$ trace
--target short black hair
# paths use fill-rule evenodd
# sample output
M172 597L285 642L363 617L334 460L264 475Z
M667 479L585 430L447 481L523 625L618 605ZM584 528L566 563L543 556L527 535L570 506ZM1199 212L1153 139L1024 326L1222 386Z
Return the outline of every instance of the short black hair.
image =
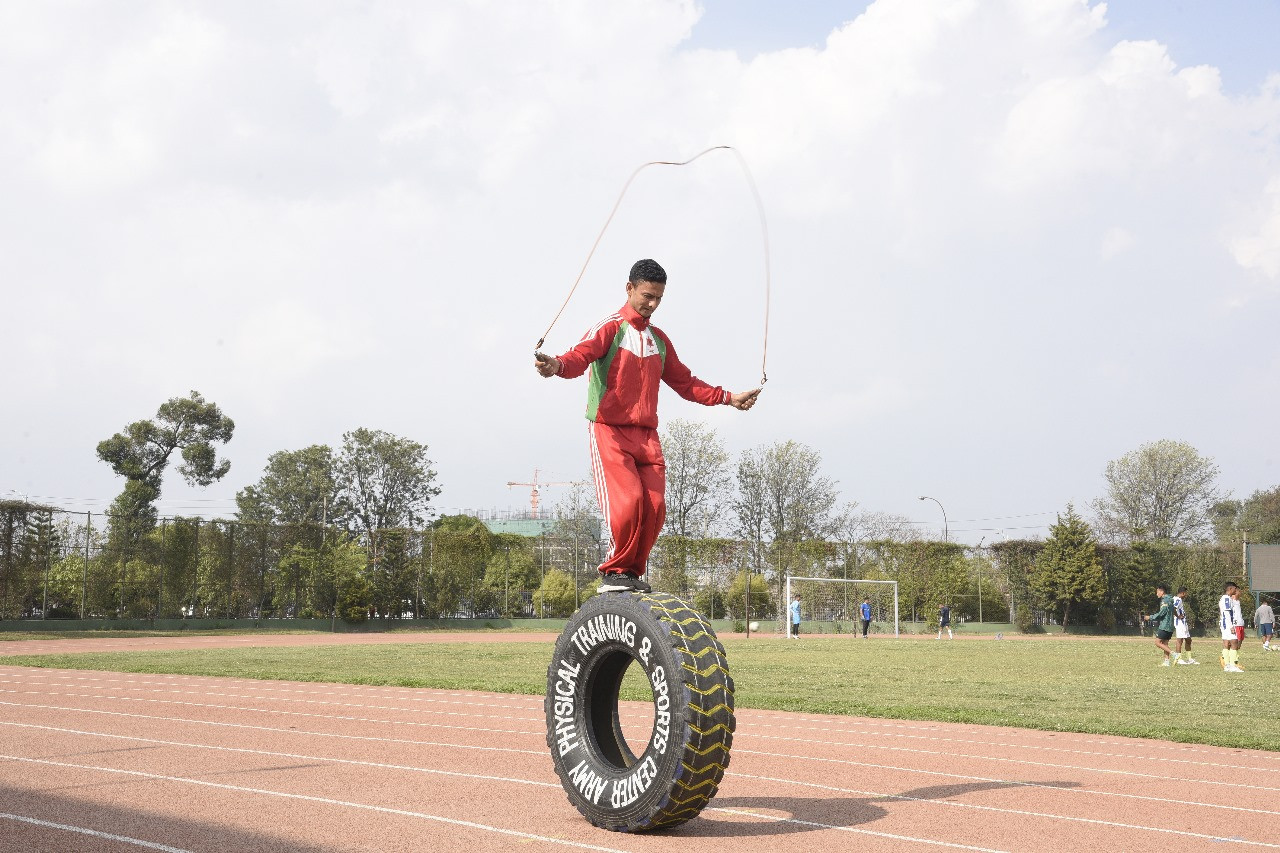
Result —
M1157 582L1154 587L1159 591L1163 591L1167 592L1168 588L1166 584L1162 582Z
M634 284L643 281L666 285L667 275L664 269L655 261L651 259L641 259L632 266L629 274L628 281Z
M1188 589L1184 586L1179 586L1177 593L1181 597Z
M1224 585L1224 592L1226 592L1233 588L1236 588L1237 586L1233 581L1227 581Z

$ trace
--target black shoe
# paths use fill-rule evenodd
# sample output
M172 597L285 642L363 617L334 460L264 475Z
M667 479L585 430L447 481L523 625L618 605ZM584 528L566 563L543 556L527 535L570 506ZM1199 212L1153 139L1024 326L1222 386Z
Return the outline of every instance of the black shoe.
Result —
M641 578L628 573L608 573L603 575L597 591L602 592L625 592L648 593L652 591L651 586Z

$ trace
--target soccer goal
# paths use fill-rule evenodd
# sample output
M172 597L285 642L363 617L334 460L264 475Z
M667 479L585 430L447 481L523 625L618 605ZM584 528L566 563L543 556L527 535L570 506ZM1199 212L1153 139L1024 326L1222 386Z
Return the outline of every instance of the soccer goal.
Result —
M802 626L807 623L814 626L813 630L822 633L861 633L861 605L865 599L871 606L871 632L884 633L891 624L894 637L900 636L898 581L883 580L803 577L787 575L785 579L785 623L787 636L791 635L791 604L795 595L800 597Z

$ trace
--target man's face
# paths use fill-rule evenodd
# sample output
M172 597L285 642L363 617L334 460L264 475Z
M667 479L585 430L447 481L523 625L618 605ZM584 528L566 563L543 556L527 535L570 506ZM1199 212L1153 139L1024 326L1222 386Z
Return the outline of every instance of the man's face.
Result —
M1162 588L1157 587L1155 592L1156 598L1162 598L1166 591Z
M650 318L662 300L665 288L665 284L644 281L636 282L629 281L626 286L629 306L640 315L646 318Z

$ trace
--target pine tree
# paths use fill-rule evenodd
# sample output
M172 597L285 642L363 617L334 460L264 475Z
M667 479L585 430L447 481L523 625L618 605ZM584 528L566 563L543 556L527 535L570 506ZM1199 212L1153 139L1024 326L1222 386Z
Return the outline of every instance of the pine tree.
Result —
M1032 579L1032 590L1047 608L1061 608L1063 630L1068 626L1072 604L1080 603L1096 603L1101 601L1106 591L1103 568L1097 552L1097 544L1089 526L1074 510L1069 503L1065 516L1059 514L1056 524L1051 527L1051 535L1037 559Z

